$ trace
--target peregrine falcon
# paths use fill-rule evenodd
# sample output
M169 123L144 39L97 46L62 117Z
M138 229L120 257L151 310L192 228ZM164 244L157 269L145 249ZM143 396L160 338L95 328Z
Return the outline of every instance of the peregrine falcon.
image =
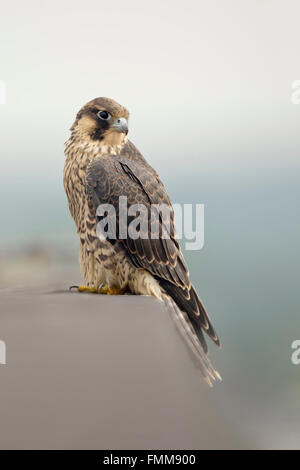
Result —
M165 304L172 313L178 327L197 359L201 371L210 386L212 380L221 379L219 374L209 362L205 333L220 347L220 342L203 304L190 281L189 274L175 231L173 209L166 191L157 173L147 162L131 141L127 139L129 111L110 98L97 98L84 105L79 111L71 128L71 135L65 146L66 160L64 170L64 185L71 214L75 222L80 240L79 260L85 282L84 286L77 286L79 292L89 292L105 294L122 294L126 293L154 296ZM127 205L142 204L147 208L163 203L170 208L171 220L169 227L169 237L162 236L164 220L159 216L159 233L156 238L141 232L141 237L121 237L118 229L115 237L101 237L97 231L97 225L101 219L97 211L100 204L110 204L115 210L118 221L120 217L119 199L126 196ZM129 215L125 223L130 224ZM146 228L150 230L148 222Z

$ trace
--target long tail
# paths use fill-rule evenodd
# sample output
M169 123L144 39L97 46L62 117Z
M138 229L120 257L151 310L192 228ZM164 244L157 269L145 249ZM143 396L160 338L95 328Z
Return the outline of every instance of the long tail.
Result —
M163 292L162 296L165 305L172 317L179 332L183 338L196 360L196 363L209 386L212 387L212 382L216 380L222 380L221 376L211 363L207 355L207 350L206 343L200 328L197 334L194 326L186 312L182 311L171 297L167 293Z

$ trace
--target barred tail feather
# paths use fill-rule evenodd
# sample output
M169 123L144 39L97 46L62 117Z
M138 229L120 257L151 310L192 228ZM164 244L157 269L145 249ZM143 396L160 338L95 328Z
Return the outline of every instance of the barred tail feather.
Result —
M181 311L173 299L167 293L162 293L162 297L165 305L172 317L179 332L192 353L196 360L196 363L209 386L212 387L212 382L216 380L223 380L217 370L215 370L207 355L207 349L204 337L203 338L202 331L199 337L198 337L192 324L188 316L185 312Z

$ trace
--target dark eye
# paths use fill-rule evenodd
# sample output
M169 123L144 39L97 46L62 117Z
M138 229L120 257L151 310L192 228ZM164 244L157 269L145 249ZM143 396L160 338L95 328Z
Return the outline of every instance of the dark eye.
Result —
M98 117L103 120L107 120L110 119L111 115L106 111L102 110L103 111L99 111L97 114Z

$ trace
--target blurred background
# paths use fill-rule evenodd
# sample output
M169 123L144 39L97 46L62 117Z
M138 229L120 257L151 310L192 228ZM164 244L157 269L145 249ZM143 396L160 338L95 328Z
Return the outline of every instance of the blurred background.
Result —
M211 398L229 423L258 447L279 448L300 448L300 367L291 364L291 342L300 338L299 299L299 237L300 227L299 150L300 106L292 103L292 83L300 77L299 49L300 39L299 19L300 7L298 0L223 0L151 1L55 0L51 1L1 2L0 29L0 78L6 85L6 103L0 105L1 170L0 175L1 214L0 281L2 289L59 284L63 289L81 280L77 260L78 242L73 221L69 214L62 182L65 142L76 113L84 103L98 96L112 97L131 111L129 137L159 173L173 201L179 203L201 203L205 205L205 246L200 252L185 252L192 279L210 314L223 343L223 350L219 352L211 345L211 355L225 381L211 391Z

